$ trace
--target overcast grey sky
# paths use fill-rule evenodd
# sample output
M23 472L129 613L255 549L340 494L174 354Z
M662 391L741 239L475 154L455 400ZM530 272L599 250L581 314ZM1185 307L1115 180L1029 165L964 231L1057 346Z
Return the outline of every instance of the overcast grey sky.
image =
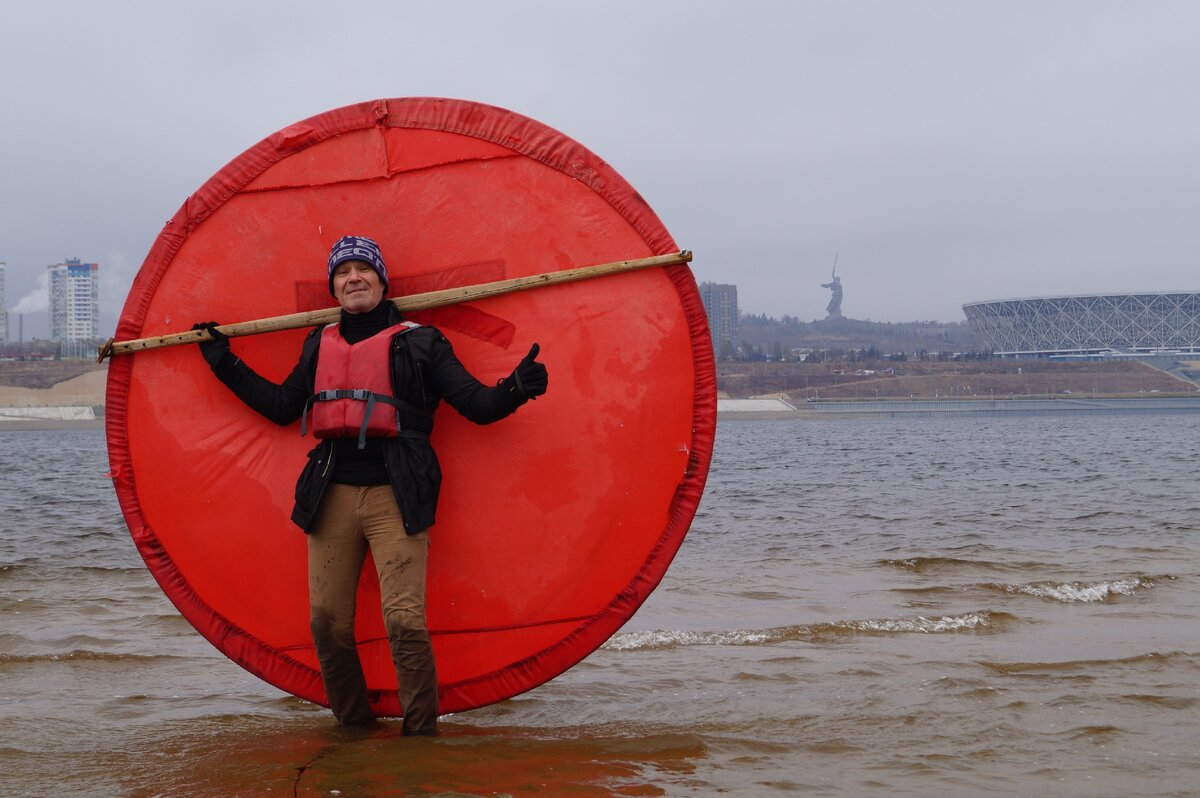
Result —
M307 116L379 97L444 96L497 104L539 120L582 142L614 166L649 201L682 247L694 250L697 279L735 283L743 312L823 318L834 258L845 289L845 315L882 321L961 320L963 302L1018 296L1156 290L1199 290L1200 211L1200 3L1186 2L682 2L354 2L13 2L0 3L0 164L0 261L8 262L8 309L35 291L46 266L72 256L101 264L103 335L110 335L131 280L165 220L214 172L263 137ZM47 330L43 312L25 316L25 337Z

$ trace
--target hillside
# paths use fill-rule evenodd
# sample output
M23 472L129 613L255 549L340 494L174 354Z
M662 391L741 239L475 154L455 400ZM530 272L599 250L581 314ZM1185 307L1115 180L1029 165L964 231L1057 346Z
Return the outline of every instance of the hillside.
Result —
M1196 385L1138 361L1077 362L1057 362L1045 360L986 360L944 361L931 360L898 362L879 360L852 363L718 362L718 388L726 397L744 397L769 394L785 394L797 401L813 398L873 398L1016 397L1076 395L1095 396L1179 395L1196 393Z
M782 320L745 313L739 319L738 339L755 351L778 359L797 349L818 350L837 350L872 349L882 354L897 352L972 352L978 349L974 334L966 323L911 322L901 323L883 323L851 319L825 320L805 322L785 315Z
M44 389L93 371L104 370L106 366L87 360L60 360L56 361L0 361L0 386L6 386L36 389Z

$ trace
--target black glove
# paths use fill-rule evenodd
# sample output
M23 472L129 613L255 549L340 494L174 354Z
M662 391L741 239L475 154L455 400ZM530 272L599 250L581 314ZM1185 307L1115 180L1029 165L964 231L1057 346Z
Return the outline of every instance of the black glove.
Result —
M540 350L540 345L534 342L529 352L520 362L509 377L504 381L507 389L521 400L534 399L546 392L548 383L548 375L545 365L535 360Z
M191 330L207 330L213 339L202 341L198 344L201 353L211 368L215 368L225 355L230 352L229 337L217 330L218 323L214 321L195 323Z

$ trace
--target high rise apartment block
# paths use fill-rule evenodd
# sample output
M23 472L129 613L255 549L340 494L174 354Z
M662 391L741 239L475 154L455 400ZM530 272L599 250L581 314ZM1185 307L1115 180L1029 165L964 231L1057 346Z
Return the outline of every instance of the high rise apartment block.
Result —
M699 284L699 291L707 317L715 356L719 358L731 358L736 355L738 346L738 306L736 286L708 282Z
M8 320L6 296L6 266L5 262L0 262L0 344L8 343Z
M63 263L47 266L51 340L63 342L91 341L99 338L99 298L98 263L83 263L78 259L68 259Z

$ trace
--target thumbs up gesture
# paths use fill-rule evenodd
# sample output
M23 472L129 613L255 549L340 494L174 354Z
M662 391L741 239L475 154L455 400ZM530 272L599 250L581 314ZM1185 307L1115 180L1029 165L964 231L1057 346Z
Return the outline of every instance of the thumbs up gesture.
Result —
M545 393L548 385L548 374L545 365L535 360L540 351L540 344L534 343L528 353L520 362L510 376L511 384L520 395L528 399L533 399Z

